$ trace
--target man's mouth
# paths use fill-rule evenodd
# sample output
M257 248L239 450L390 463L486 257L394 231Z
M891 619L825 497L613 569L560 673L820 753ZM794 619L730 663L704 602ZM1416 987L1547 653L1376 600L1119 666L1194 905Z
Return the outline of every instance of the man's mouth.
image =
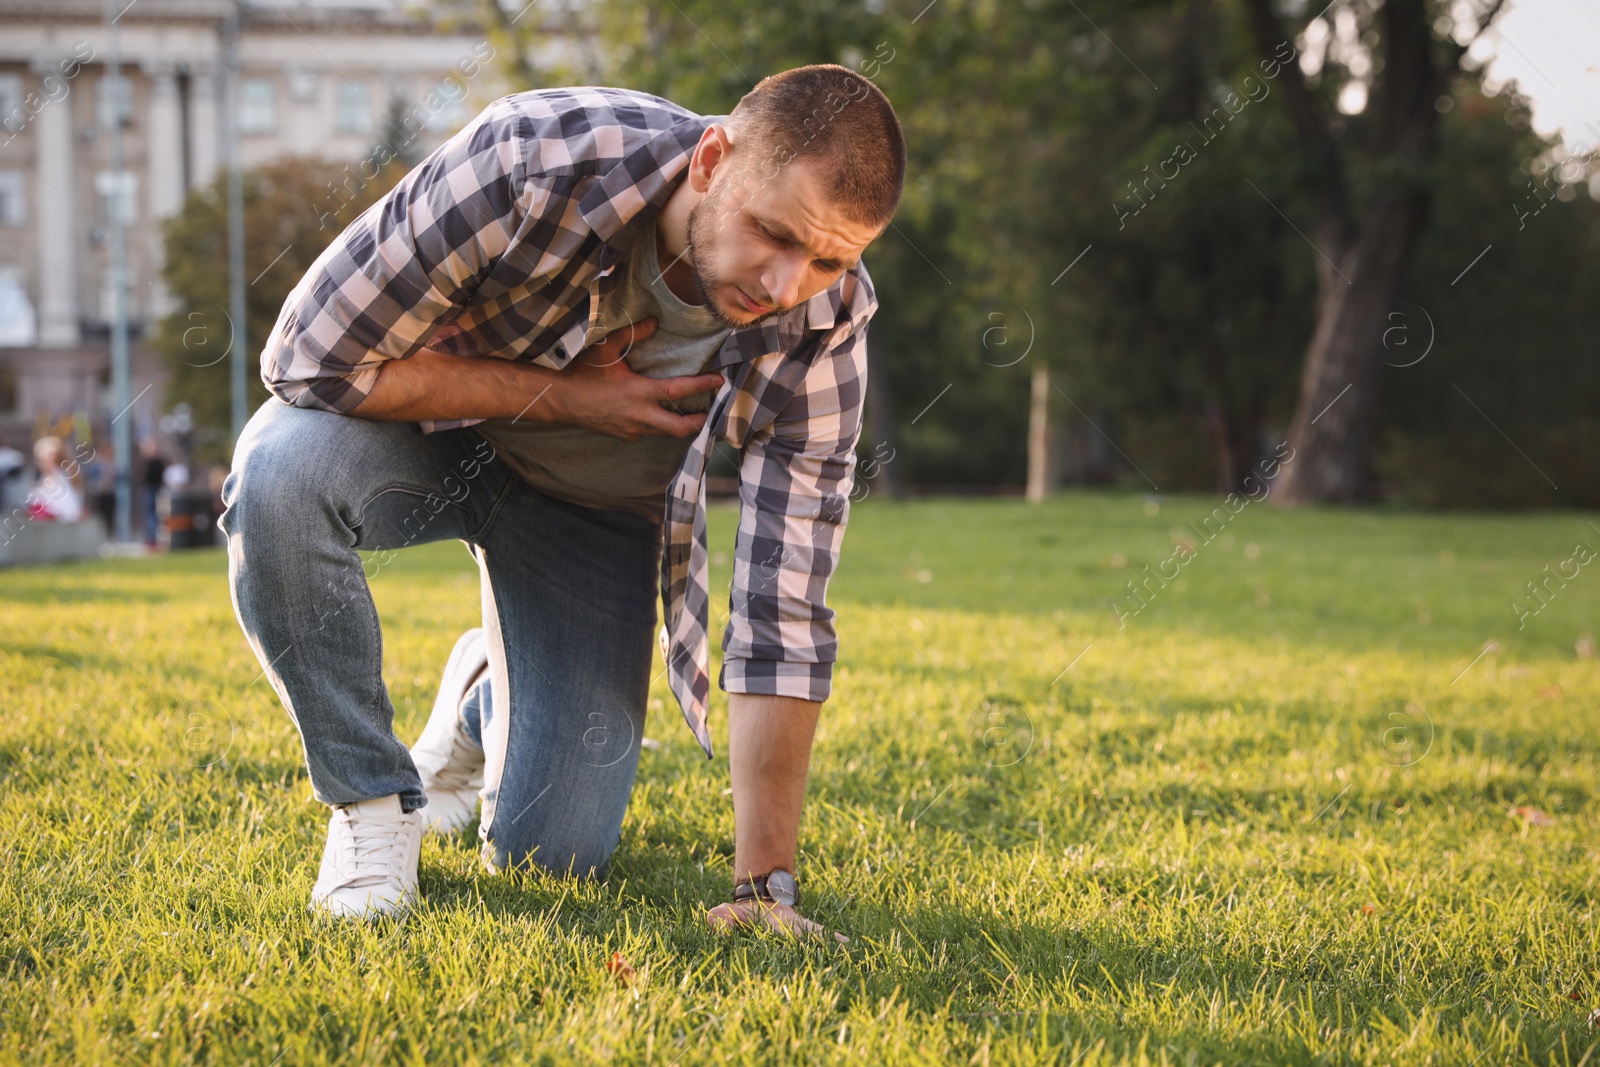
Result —
M735 289L744 310L756 314L764 314L772 310L772 307L758 303L750 299L744 291L736 286Z

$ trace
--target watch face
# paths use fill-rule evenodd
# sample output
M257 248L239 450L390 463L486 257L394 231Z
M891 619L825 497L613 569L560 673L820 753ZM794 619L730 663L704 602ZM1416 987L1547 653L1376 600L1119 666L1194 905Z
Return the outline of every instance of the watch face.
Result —
M792 906L797 898L797 886L794 876L785 870L778 869L768 873L766 885L768 892L776 902Z

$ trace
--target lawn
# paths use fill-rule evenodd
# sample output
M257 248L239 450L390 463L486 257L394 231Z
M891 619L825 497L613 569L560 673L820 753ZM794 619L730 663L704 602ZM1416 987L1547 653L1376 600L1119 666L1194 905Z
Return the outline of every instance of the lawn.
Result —
M800 881L812 916L853 936L842 949L753 933L717 939L701 920L731 884L732 809L727 790L725 696L713 705L717 761L704 759L659 676L636 789L610 878L590 884L482 871L470 836L424 843L421 908L400 924L333 925L305 913L327 814L310 799L298 738L232 619L221 552L0 572L0 1061L96 1063L622 1063L1499 1064L1596 1062L1600 948L1600 575L1588 564L1518 616L1512 601L1600 538L1597 516L1460 517L1246 507L1209 541L1195 532L1214 500L1073 494L1035 507L1016 501L858 502L832 589L843 653L819 731L801 841ZM409 549L374 579L400 736L418 735L451 642L477 618L476 574L463 546ZM713 513L714 581L726 590L734 511ZM1179 576L1134 600L1125 586L1148 566Z

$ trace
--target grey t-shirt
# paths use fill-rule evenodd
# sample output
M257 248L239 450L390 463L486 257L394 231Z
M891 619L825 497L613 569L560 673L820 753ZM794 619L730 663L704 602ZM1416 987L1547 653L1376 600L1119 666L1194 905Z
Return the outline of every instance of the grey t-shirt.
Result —
M693 438L648 435L629 443L568 424L491 418L474 426L527 482L552 497L585 506L632 511L660 522L664 509L664 494ZM684 304L662 280L657 253L655 219L644 223L610 298L600 307L598 326L607 333L651 317L658 319L656 333L632 345L625 362L635 372L652 378L702 374L731 332L705 306ZM683 398L674 406L685 414L708 411L714 394L708 392Z

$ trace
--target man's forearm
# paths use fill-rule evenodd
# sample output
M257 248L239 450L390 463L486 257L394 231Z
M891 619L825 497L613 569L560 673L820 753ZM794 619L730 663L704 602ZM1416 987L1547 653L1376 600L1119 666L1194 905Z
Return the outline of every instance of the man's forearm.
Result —
M477 418L519 418L525 421L554 421L558 410L556 384L561 372L534 364L495 359L466 359L423 348L410 358L390 360L382 365L371 391L349 414L374 420L443 420Z
M798 836L811 749L821 703L800 698L735 693L729 695L730 721L729 759L735 814L735 879L739 879L780 867L795 871Z

